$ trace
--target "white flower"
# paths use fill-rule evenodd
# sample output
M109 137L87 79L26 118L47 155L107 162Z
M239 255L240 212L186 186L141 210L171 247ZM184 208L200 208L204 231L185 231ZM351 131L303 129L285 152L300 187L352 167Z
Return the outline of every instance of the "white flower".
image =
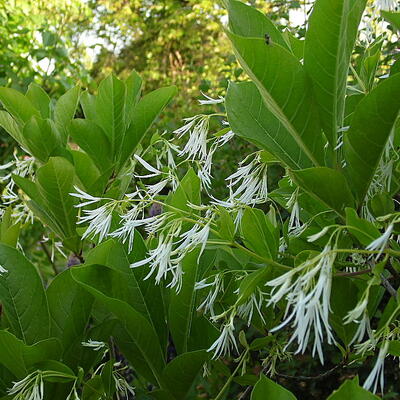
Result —
M223 283L223 276L220 274L216 274L213 281L207 283L208 278L204 279L200 281L195 283L195 290L199 290L207 287L211 287L211 288L203 302L198 306L197 311L203 310L206 313L210 313L211 317L215 317L214 308L215 301L219 293L224 290Z
M152 177L157 176L162 174L162 171L159 170L153 167L139 156L140 155L135 154L134 156L137 161L148 171L151 173L146 175L141 176L137 175L134 175L135 177L144 178Z
M8 272L7 268L6 270L0 263L0 275Z
M379 384L381 391L383 391L384 385L384 363L387 353L389 346L389 341L386 341L383 347L381 347L374 367L367 378L363 386L365 390L369 390L373 387L372 392L376 393Z
M184 119L187 123L182 127L174 131L180 138L187 133L189 133L189 138L184 148L180 151L178 155L181 156L187 155L187 159L193 160L197 159L205 161L207 158L207 136L209 127L209 123L210 115L198 115L193 117Z
M114 371L113 376L115 384L117 398L118 400L120 399L120 395L122 395L124 399L128 399L135 395L135 393L134 389L119 373Z
M93 210L85 210L82 212L86 215L80 217L78 224L81 224L89 222L89 226L88 227L82 236L82 239L89 237L94 237L99 234L99 243L108 235L111 226L112 218L112 214L114 210L116 205L116 201L111 201Z
M227 185L230 189L231 193L228 201L232 202L236 200L238 202L247 205L253 205L265 202L268 198L267 164L266 164L261 161L259 153L256 153L254 158L248 165L242 165L247 161L248 157L240 163L240 166L236 172L225 179L231 182Z
M82 346L91 348L95 351L99 351L107 347L106 343L105 343L101 341L95 341L90 339L86 342L81 342Z
M81 199L86 200L86 201L75 206L75 207L80 208L84 207L84 206L96 203L104 199L102 198L93 196L85 192L76 186L74 186L74 189L78 192L76 193L69 193L70 196L76 197Z
M393 11L397 9L398 5L399 5L397 0L376 0L376 7L381 10L388 11Z
M382 235L369 244L366 248L366 250L373 251L379 251L376 257L377 259L381 255L384 250L391 235L393 230L393 224L390 224Z
M218 138L217 142L219 146L222 146L232 139L235 135L233 131L231 130L225 133L225 134Z
M214 351L213 360L230 354L232 350L236 350L238 353L238 348L234 334L234 330L233 318L231 317L228 323L224 324L220 335L218 338L211 346L207 351L210 352Z
M21 380L17 382L13 382L13 387L7 391L9 395L16 395L13 399L30 400L43 400L44 396L44 385L42 377L42 373L40 371L31 373Z
M222 103L226 100L223 97L219 96L218 99L214 99L205 94L206 93L201 92L202 94L206 99L207 100L199 100L199 103L202 105L209 105Z
M264 294L258 287L256 293L252 293L247 301L239 306L238 305L237 312L238 316L245 321L247 321L247 325L250 326L252 318L254 313L254 308L257 311L262 321L265 323L265 321L261 311L261 308L264 301Z
M172 280L166 287L175 287L178 292L180 290L182 282L182 271L181 262L184 255L179 255L179 251L173 249L174 244L173 240L178 237L181 229L181 221L175 221L167 233L168 234L161 233L158 240L158 244L156 248L152 249L148 252L148 257L131 264L131 268L134 268L149 264L150 271L144 279L147 279L154 274L156 283L159 284L162 279L166 279L170 273L172 276ZM173 257L177 255L174 259Z
M216 150L216 146L212 146L210 150L207 155L206 159L200 163L200 167L197 174L201 181L203 185L207 188L211 188L211 181L212 177L211 170L212 166L213 156Z
M308 242L313 242L324 236L328 231L331 228L328 226L326 226L319 232L313 235L307 237Z
M273 287L268 305L279 303L281 299L286 299L287 303L284 320L281 324L271 330L271 332L276 331L289 324L295 329L287 346L295 340L299 343L296 353L303 353L306 349L311 332L314 332L314 341L312 353L313 355L317 352L322 364L323 362L322 343L324 339L324 330L326 335L328 343L334 342L334 340L329 322L330 304L330 299L332 279L332 270L336 255L331 249L330 245L327 245L321 253L312 259L307 261L290 271L266 283L267 286ZM298 274L298 278L292 283L293 277Z
M180 235L181 242L177 249L179 251L186 253L191 251L198 246L201 245L200 254L199 252L198 261L206 246L210 230L210 226L212 219L210 219L204 226L198 225L200 224L195 224L190 230L185 232Z
M370 338L373 337L373 333L370 324L370 319L368 315L367 311L365 311L360 321L354 321L358 323L358 327L350 343L348 344L350 345L354 343L359 343L364 339L366 332Z

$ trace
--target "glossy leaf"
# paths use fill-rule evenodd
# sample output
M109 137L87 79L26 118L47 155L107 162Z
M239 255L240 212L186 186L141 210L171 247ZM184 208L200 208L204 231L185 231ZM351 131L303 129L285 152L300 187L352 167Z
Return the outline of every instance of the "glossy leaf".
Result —
M366 390L359 386L358 377L357 377L352 380L347 380L341 385L339 389L333 392L328 398L328 400L346 400L350 399L355 400L378 400L379 397Z
M267 18L264 14L255 8L247 6L245 3L235 0L226 0L228 13L229 13L229 27L232 32L238 35L246 37L256 37L266 39L266 34L271 43L276 43L288 49L288 46L282 35L272 21Z
M169 324L174 344L179 354L185 353L188 349L188 341L191 333L192 325L192 321L195 317L195 301L196 297L195 284L198 279L198 262L199 250L195 250L185 256L185 257L182 261L182 269L183 273L182 282L182 287L179 293L173 292L171 293L169 311Z
M0 101L3 105L6 110L14 117L17 122L21 125L30 120L32 116L40 117L40 112L36 109L28 98L21 93L14 89L10 88L0 87Z
M312 90L309 79L300 61L291 53L279 45L273 44L266 44L263 39L242 37L231 33L227 33L234 47L235 53L241 65L256 85L268 110L282 125L282 136L290 135L305 154L313 165L318 166L324 163L324 156L323 143L319 121L315 116L317 111L313 98ZM272 125L269 129L273 129Z
M26 91L26 96L31 102L40 112L42 119L46 119L51 117L51 103L50 98L46 92L38 85L34 83L31 83L28 88L27 93Z
M51 335L60 339L63 346L64 354L64 359L70 360L75 358L79 360L79 350L82 348L81 343L84 339L84 334L88 324L93 302L93 297L89 294L79 285L72 278L70 270L67 270L56 276L47 289L47 297L52 324L51 325Z
M203 350L199 351L187 352L178 356L167 365L164 370L162 376L163 380L166 384L166 386L173 395L176 400L183 400L187 398L187 395L196 378L202 369L204 363L210 358L210 354Z
M126 131L124 135L121 139L118 160L119 167L121 168L127 160L133 153L135 149L142 139L145 134L156 119L160 113L176 94L177 90L175 86L170 86L153 91L146 95L138 102L134 108L130 126Z
M251 400L263 400L269 398L276 400L296 400L296 398L293 394L283 387L276 383L271 380L264 375L262 375L258 382L254 387L251 396Z
M72 276L82 287L90 293L118 318L126 329L129 336L138 348L143 359L150 369L156 378L159 384L161 384L161 373L164 368L165 363L163 354L157 334L154 328L147 318L145 317L126 302L129 292L123 287L127 285L122 274L104 266L92 265L72 269Z
M61 136L64 144L64 146L67 142L68 135L67 130L68 125L75 115L79 101L80 91L80 86L75 86L69 90L59 98L55 106L54 115L54 119L57 126L61 133Z
M399 112L400 106L400 74L395 74L381 83L364 98L360 102L356 108L354 113L349 131L344 136L344 153L347 164L346 170L349 183L358 202L363 201L370 185Z
M43 285L39 275L34 266L17 250L6 245L0 244L0 265L9 272L0 275L0 302L2 303L6 317L10 324L13 333L27 344L32 344L38 341L49 337L50 329L50 321L47 300Z
M76 200L69 194L74 192L74 170L72 164L65 159L60 157L50 158L49 162L38 170L36 175L37 187L42 199L42 204L44 204L48 213L60 227L64 235L63 239L70 240L77 236L75 229L77 214L77 210L74 206Z
M300 169L312 166L311 162L304 151L298 146L296 140L290 135L274 113L267 108L255 84L251 82L234 83L230 82L225 101L229 123L233 131L238 135L271 153L283 163L292 169Z
M94 122L87 119L73 119L69 125L68 131L73 140L89 155L99 170L103 172L109 169L112 164L112 155L110 152L110 147L111 145L109 140L103 129Z
M339 214L343 214L345 207L354 207L354 199L347 183L345 176L340 171L324 167L320 167L316 168L311 168L298 171L292 171L293 180L305 191L312 196L323 202L324 204L333 209Z
M110 75L100 83L95 103L96 109L96 122L102 127L110 142L110 152L112 156L116 155L123 138L124 133L126 129L125 120L125 103L126 89L125 84L113 75Z
M322 125L326 136L333 148L337 145L337 129L343 126L345 98L349 64L362 14L365 8L366 0L320 0L314 3L313 11L310 18L305 42L304 67L312 81L315 94L318 102Z

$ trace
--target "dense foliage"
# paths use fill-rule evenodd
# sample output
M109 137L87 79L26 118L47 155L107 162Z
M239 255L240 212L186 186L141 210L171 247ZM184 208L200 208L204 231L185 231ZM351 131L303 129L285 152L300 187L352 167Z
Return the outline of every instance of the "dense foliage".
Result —
M316 0L306 31L289 32L255 8L237 0L225 0L221 3L228 14L227 26L220 30L229 40L243 73L233 74L225 96L205 97L199 101L205 112L190 117L172 133L150 128L178 93L175 85L154 89L160 77L144 73L154 91L142 90L142 77L121 67L122 80L111 74L100 82L97 90L84 90L78 85L52 97L40 86L31 82L24 95L13 86L10 71L0 90L0 126L16 141L22 153L1 167L0 282L0 393L4 398L37 400L48 399L247 399L281 398L378 399L377 393L396 396L394 373L383 368L400 355L399 303L400 263L398 194L400 182L399 134L400 86L399 64L390 49L399 18L392 2L378 2L394 33L382 37L380 13L365 18L366 0ZM199 69L204 55L191 54L198 44L193 25L216 28L199 17L214 15L204 1L187 20L180 13L189 2L164 1L163 5L135 3L116 25L131 18L143 23L143 32L157 20L177 31L168 54L183 51ZM225 190L215 187L221 154L228 154L241 139L249 142L236 171L229 171ZM32 232L31 221L44 233L39 247L51 270L29 260L31 254L24 255L25 232ZM136 44L147 57L142 69L154 71L152 55ZM180 71L178 82L185 94L184 80L196 79ZM100 3L90 5L105 13L101 18L113 18ZM178 42L186 33L191 37L187 49ZM169 68L159 73L172 74L176 65L170 62ZM216 47L216 36L210 36L207 46ZM323 385L324 380L339 373L339 378ZM225 80L227 71L214 70ZM47 73L41 83L47 89ZM215 7L216 19L223 10Z

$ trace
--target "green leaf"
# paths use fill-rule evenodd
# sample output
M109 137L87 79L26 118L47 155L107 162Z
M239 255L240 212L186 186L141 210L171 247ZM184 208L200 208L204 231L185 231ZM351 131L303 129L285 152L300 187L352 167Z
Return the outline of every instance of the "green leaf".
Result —
M253 208L246 208L246 209L241 220L241 229L244 242L246 246L257 254L264 257L272 259L276 258L279 245L279 233L272 223L267 217L262 210Z
M170 294L169 319L169 325L175 347L176 347L178 354L185 353L188 349L188 340L189 340L192 327L192 321L195 317L195 301L196 297L195 284L198 279L198 261L199 251L198 249L186 255L182 261L182 269L183 273L182 280L182 287L179 293L172 291Z
M67 270L56 276L47 289L47 296L50 314L52 322L51 327L51 335L60 339L64 350L63 360L72 360L79 359L79 350L82 348L81 343L84 339L84 335L88 323L93 302L93 297L89 294L79 285L72 278L70 270Z
M75 86L69 90L63 95L59 98L56 104L54 112L54 119L56 124L62 135L64 146L67 142L68 135L67 131L67 127L71 120L74 118L79 101L80 90L80 86Z
M240 1L232 0L226 0L228 13L229 13L229 29L235 34L246 37L256 37L265 39L267 34L271 43L276 43L288 49L287 44L282 35L272 21L271 21L261 12L255 8L247 5Z
M379 397L366 390L359 386L358 381L358 376L352 380L347 380L341 385L339 389L333 392L328 398L328 400L349 400L347 399L356 400L370 400L379 399Z
M262 96L267 109L282 125L282 131L280 135L284 137L290 134L314 166L323 165L324 161L324 153L322 136L318 118L315 118L316 108L309 79L300 61L286 49L276 44L267 45L263 39L242 37L232 33L228 33L239 62L256 85Z
M3 105L6 110L13 116L18 124L22 125L29 120L34 116L40 117L40 113L34 106L28 98L21 93L14 89L10 88L0 87L0 101Z
M154 328L147 318L137 311L126 302L126 296L130 294L125 288L127 284L123 274L107 267L96 265L91 266L76 267L71 271L74 279L86 290L90 293L121 321L133 343L137 346L144 361L153 373L159 384L161 384L161 374L165 364L163 354L157 334ZM134 363L136 368L141 366Z
M300 169L312 166L311 162L304 151L297 145L296 141L283 126L276 115L267 108L257 87L251 82L231 83L229 85L225 101L228 119L232 130L238 135L271 153L283 163L292 169Z
M28 373L30 367L44 360L60 357L61 353L61 345L57 340L53 338L41 341L33 345L27 345L8 331L0 330L0 351L1 355L0 360L0 364L6 367L9 371L13 373L17 379L23 379Z
M254 387L251 396L251 400L264 400L268 398L275 400L296 400L296 398L293 394L283 387L276 383L271 380L264 375L262 375L257 383Z
M1 110L0 111L0 126L23 147L26 147L22 133L22 130L20 126L16 121L7 111Z
M160 113L176 94L177 90L175 86L171 86L169 87L161 88L147 94L138 102L134 108L131 123L121 140L118 154L119 154L118 162L120 169L127 160L134 152L137 146Z
M350 128L348 132L344 134L344 153L347 164L346 170L349 182L357 200L359 203L363 201L374 176L385 147L399 112L400 106L400 74L396 74L386 79L360 101L354 112Z
M38 85L34 83L31 83L28 88L27 93L26 91L26 96L32 103L40 112L42 118L46 119L51 117L50 98L46 92Z
M172 394L176 400L185 400L189 391L199 373L202 369L203 364L210 358L210 354L203 350L199 350L201 351L187 352L178 356L167 365L164 370L162 376L163 380L166 384L166 386Z
M50 326L48 306L46 296L43 285L38 273L33 265L17 250L6 245L0 244L0 265L9 272L0 275L0 302L2 303L6 317L10 324L13 333L27 344L32 344L38 341L49 337L50 330Z
M381 10L381 15L391 24L394 29L392 30L395 30L400 31L400 12L392 12Z
M381 235L377 227L371 222L366 220L359 217L354 209L350 208L346 208L345 212L346 214L346 224L348 227L349 232L357 238L363 246L367 246Z
M69 125L68 130L71 137L91 158L99 170L99 171L104 172L110 168L112 164L112 155L110 152L110 142L103 129L94 122L87 119L73 119Z
M177 189L169 195L165 203L176 209L182 210L187 213L193 212L193 209L188 206L188 203L199 205L201 204L201 191L200 187L201 183L200 180L192 168L190 168L180 183ZM171 211L177 211L172 209L171 209Z
M220 216L217 222L218 222L218 231L222 239L224 239L229 241L233 241L235 236L236 228L232 217L225 208L221 207L219 207L219 212Z
M95 103L96 111L96 122L102 127L110 142L111 147L110 147L109 151L112 157L116 156L121 145L126 128L125 119L125 103L126 89L125 84L113 75L110 75L100 83Z
M94 195L103 193L102 189L97 190L102 185L97 186L96 182L100 179L100 172L96 166L91 158L85 152L81 151L73 150L69 150L73 158L75 173L79 180L83 185L86 192ZM107 182L106 178L104 186Z
M350 60L362 14L365 8L366 0L318 0L314 5L310 20L305 42L304 66L313 83L314 90L319 106L321 121L326 136L333 148L337 145L337 129L343 126L345 99L348 72Z
M49 162L38 170L36 176L38 191L42 198L42 204L44 204L49 214L53 217L55 222L59 225L63 233L63 239L71 240L77 237L75 227L77 216L77 211L74 206L75 202L74 198L69 194L75 191L73 186L74 176L74 169L71 163L65 159L60 157L52 157ZM76 247L71 250L78 252Z
M142 80L140 76L135 72L137 71L132 71L128 78L127 78L125 82L126 88L126 96L125 113L126 123L127 128L130 124L133 116L135 106L140 98L142 86Z
M81 95L80 97L80 101L85 118L95 122L96 119L96 98L95 96L90 94L88 91L84 91Z
M24 142L31 154L37 159L43 163L46 163L52 154L61 143L55 131L52 121L33 116L25 125L23 129Z
M316 168L311 168L298 171L292 171L291 174L294 180L301 188L312 196L321 201L326 205L334 210L341 215L344 214L345 207L354 207L354 199L344 176L340 171L324 167L318 167Z

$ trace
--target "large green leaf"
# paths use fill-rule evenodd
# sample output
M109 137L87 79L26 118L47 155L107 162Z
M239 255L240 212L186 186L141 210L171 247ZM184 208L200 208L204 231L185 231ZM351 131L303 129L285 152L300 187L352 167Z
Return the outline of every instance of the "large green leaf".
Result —
M340 171L324 167L319 167L315 168L311 168L298 171L292 171L291 174L296 183L305 191L322 202L326 205L342 215L344 212L345 207L354 207L354 199L348 185L345 176Z
M261 12L254 7L250 7L240 1L234 0L225 0L225 1L229 15L229 27L232 32L238 35L248 37L256 37L266 39L267 36L272 43L276 43L286 48L289 48L282 35L272 21L271 21Z
M50 98L46 92L38 85L34 83L31 83L28 88L27 93L26 91L26 96L32 103L40 112L42 118L46 119L51 117L51 102Z
M262 375L257 383L254 387L251 396L251 400L263 400L267 399L280 400L296 400L296 398L293 394L283 387L276 383L271 380L264 375Z
M126 93L125 112L126 124L127 128L130 124L133 116L134 110L134 106L136 105L140 98L142 86L142 80L140 76L135 72L137 71L132 71L128 78L127 78L125 82L126 88Z
M87 119L73 119L69 125L69 133L72 138L91 158L99 170L99 171L103 172L109 169L112 164L112 155L110 152L110 142L107 136L104 132L102 128L92 121Z
M113 157L118 154L117 150L121 144L124 133L126 129L125 120L125 102L126 90L125 83L121 81L113 75L110 75L100 83L98 93L95 104L96 108L96 122L101 126L108 137L111 145L110 152Z
M3 306L5 314L14 334L21 339L27 344L32 344L40 340L48 338L50 333L50 326L48 306L46 296L40 276L33 265L17 250L6 245L0 244L0 265L9 272L0 275L0 302Z
M52 121L34 116L24 125L23 132L23 140L29 151L35 158L43 163L46 163L52 154L62 143L56 133L54 125Z
M378 400L379 397L366 390L359 386L358 381L358 376L352 380L347 380L341 385L339 389L333 392L328 398L328 400L349 400L347 399L356 400Z
M21 93L14 89L10 88L0 87L0 101L3 105L6 110L15 118L18 123L22 125L29 120L34 115L40 118L40 112L36 109L28 98Z
M230 82L225 101L228 119L232 130L238 135L266 150L271 153L286 165L292 169L300 169L312 166L312 163L304 152L297 144L293 136L291 136L280 122L277 116L267 108L256 86L251 82L234 83Z
M185 353L188 349L188 342L192 326L192 321L195 316L195 301L196 297L195 284L198 278L198 262L199 250L195 250L188 254L182 261L182 269L183 273L181 290L177 294L174 290L170 295L169 318L169 324L174 344L178 353Z
M298 146L309 159L311 164L316 166L324 164L324 157L323 140L319 120L316 116L317 111L309 79L300 61L289 51L277 44L266 44L263 39L242 37L228 32L228 36L233 44L235 53L242 66L256 85L262 96L267 109L275 117L273 126L266 127L271 131L276 128L276 118L282 126L281 136L291 135Z
M74 118L79 101L80 91L80 86L75 86L69 90L63 95L59 98L56 104L54 112L54 119L57 126L60 131L62 139L64 144L66 144L68 136L67 129L69 122Z
M171 87L160 88L144 96L134 107L130 125L121 139L120 145L120 149L118 153L118 162L120 169L126 161L133 153L136 147L155 120L160 113L176 94L177 90L175 86L169 86Z
M241 221L241 227L243 238L245 245L259 255L272 259L276 258L279 246L279 230L276 229L267 217L262 210L249 208L246 208Z
M2 110L0 110L0 126L18 142L22 147L26 147L25 143L23 138L21 125L17 123L15 119L6 111Z
M81 348L81 343L84 339L84 335L88 323L93 302L93 297L72 279L70 270L66 270L55 278L51 283L47 290L47 296L51 320L51 335L60 339L63 346L64 360L79 359L79 353L75 349L76 347Z
M363 201L372 181L385 147L390 135L400 109L400 74L395 74L381 83L365 97L358 104L353 115L351 125L349 131L344 134L344 153L347 165L346 170L349 183L354 193L356 198L359 202Z
M131 340L137 347L140 352L142 360L152 372L157 380L158 384L162 385L161 378L162 369L164 369L165 363L158 336L153 326L145 316L133 308L127 301L130 300L129 287L129 283L124 274L108 267L97 265L77 267L71 270L73 278L106 307L112 313L120 320ZM133 362L135 368L140 368L140 364Z
M337 145L337 129L343 127L345 96L350 58L354 45L361 17L367 0L319 0L314 3L313 11L309 21L309 27L306 35L304 59L304 66L313 83L313 88L318 102L322 125L326 136L333 148Z
M162 375L167 387L176 400L183 400L187 398L187 395L196 378L201 370L204 363L210 358L210 354L203 350L199 350L201 351L187 352L178 356L167 365L164 370Z
M75 202L74 198L69 194L74 191L73 183L74 179L74 169L71 163L64 158L58 157L53 157L42 167L37 171L36 178L38 191L42 198L42 202L46 207L47 211L51 215L61 228L64 236L63 239L71 240L77 236L75 228L77 216L77 211L74 206Z
M21 379L27 375L31 366L45 360L58 358L61 354L61 346L57 339L53 338L41 341L33 345L27 345L8 331L0 330L0 364L5 366L8 370L14 374L16 378Z

